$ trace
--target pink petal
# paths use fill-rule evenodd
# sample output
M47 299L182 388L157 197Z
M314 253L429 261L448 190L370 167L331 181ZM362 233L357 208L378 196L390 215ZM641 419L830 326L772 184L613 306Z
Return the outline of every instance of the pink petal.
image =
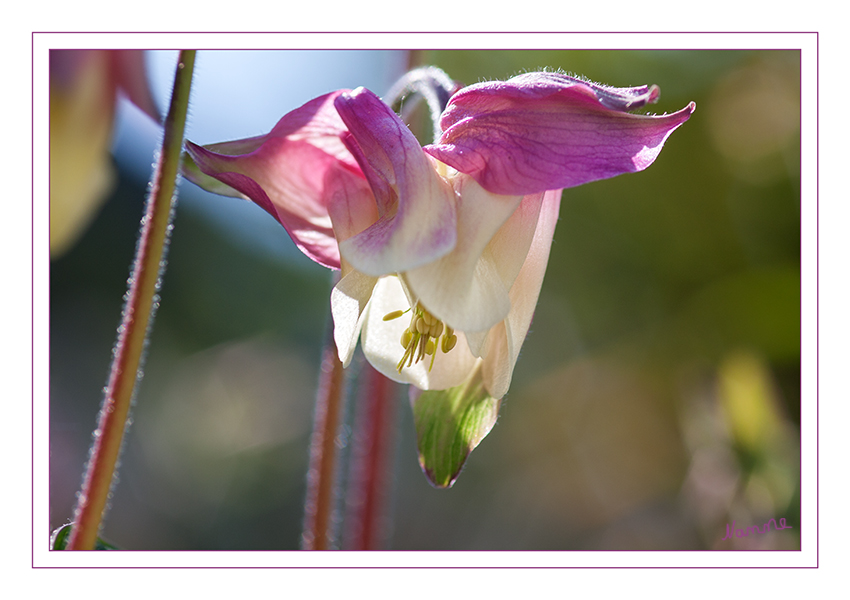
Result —
M349 93L341 94L334 103L350 134L343 137L346 146L355 158L370 184L375 197L380 218L366 230L340 244L342 254L355 268L365 273L376 276L405 271L430 262L450 251L456 243L456 222L454 194L449 184L436 173L436 163L423 152L417 140L398 116L372 92L361 88Z
M288 142L274 138L268 140L255 153L234 157L214 154L187 141L187 149L201 171L236 190L271 214L282 224L301 251L316 262L330 268L339 269L339 253L328 210L324 186L324 174L333 167L334 159L305 142Z
M333 106L333 101L341 92L335 92L313 100L283 117L268 135L201 147L187 141L187 151L200 172L231 188L253 201L277 219L286 229L296 244L308 257L329 268L340 268L340 259L337 238L344 239L359 232L375 219L377 214L373 196L357 164L340 140L346 129ZM202 178L191 167L184 170L185 176L203 188L222 193Z
M624 112L658 99L658 87L626 88L609 88L554 73L534 73L517 77L505 82L482 83L465 88L453 96L441 120L444 131L439 143L425 147L425 151L463 173L471 175L486 189L494 193L526 195L552 189L561 189L644 169L655 160L668 136L690 117L695 108L694 102L674 114L659 116L635 115Z

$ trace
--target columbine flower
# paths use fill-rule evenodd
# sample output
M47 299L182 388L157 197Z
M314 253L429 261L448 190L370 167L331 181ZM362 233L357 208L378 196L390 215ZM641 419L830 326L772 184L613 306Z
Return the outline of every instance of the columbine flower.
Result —
M387 377L427 390L452 389L479 373L490 396L499 399L507 391L519 350L528 330L544 275L563 188L646 168L655 160L669 134L689 118L695 104L663 117L627 113L658 99L658 87L609 88L556 73L538 71L505 81L475 84L453 93L439 120L440 139L423 148L392 109L367 89L341 90L313 100L287 115L265 136L203 147L186 143L194 163L186 168L187 178L212 191L247 196L279 220L302 251L318 263L342 271L331 298L337 348L343 364L349 363L359 337L368 361Z
M52 256L57 256L69 248L81 233L111 189L114 181L109 151L117 94L121 92L158 123L159 115L148 88L142 51L128 50L51 50L50 55L50 247Z

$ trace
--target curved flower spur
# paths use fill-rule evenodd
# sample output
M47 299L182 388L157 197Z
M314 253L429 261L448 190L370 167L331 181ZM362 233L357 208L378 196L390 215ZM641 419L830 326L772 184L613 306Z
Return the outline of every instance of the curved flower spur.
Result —
M342 271L331 297L335 341L341 362L349 364L359 338L367 361L388 378L415 386L427 394L412 393L415 414L421 399L444 404L455 420L479 406L483 421L462 435L463 456L452 462L443 484L450 485L467 454L493 426L501 397L506 393L539 296L564 188L645 169L656 159L669 135L694 113L694 102L675 113L657 116L629 113L659 99L659 87L611 88L555 72L533 72L502 81L480 83L459 89L447 76L423 78L435 93L427 95L438 138L423 148L399 116L368 89L340 90L320 97L285 115L268 135L202 147L188 142L187 178L210 191L249 198L279 220L302 251L319 264ZM448 97L448 105L436 107L433 98Z

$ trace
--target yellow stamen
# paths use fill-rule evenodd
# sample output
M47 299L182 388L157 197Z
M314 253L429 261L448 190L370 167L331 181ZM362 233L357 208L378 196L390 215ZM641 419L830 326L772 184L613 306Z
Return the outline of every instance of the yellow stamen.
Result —
M441 348L445 354L454 348L457 342L457 336L452 334L450 337L447 333L442 339Z
M430 338L426 335L424 335L419 338L419 342L417 355L416 360L417 363L424 358L425 354L425 349L427 342Z
M400 342L405 351L397 366L399 374L405 366L409 367L422 360L427 356L432 356L428 370L432 370L438 347L446 354L457 344L457 337L453 329L434 316L418 303L416 305L404 311L399 310L388 313L383 317L384 321L393 320L412 310L411 320L408 327L401 336Z
M421 334L425 334L428 332L429 328L424 318L420 317L415 321L416 325L415 324L416 331Z

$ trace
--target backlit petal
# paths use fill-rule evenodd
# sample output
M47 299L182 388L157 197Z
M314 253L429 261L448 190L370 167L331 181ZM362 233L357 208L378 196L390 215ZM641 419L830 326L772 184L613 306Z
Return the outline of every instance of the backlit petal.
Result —
M507 289L511 289L521 269L526 261L539 225L541 208L544 202L557 203L561 196L561 190L554 190L548 192L528 195L524 197L515 211L502 227L497 231L488 244L488 255L495 264L503 283Z
M637 115L625 112L654 101L658 98L658 87L624 88L608 88L556 73L530 73L502 82L482 83L465 88L453 96L440 121L444 131L439 143L425 147L425 151L463 173L471 175L486 189L494 193L523 195L568 187L645 169L655 160L668 136L690 117L696 106L692 103L674 114L659 116Z
M544 193L525 196L518 207L507 221L496 233L487 245L487 250L479 260L493 262L505 289L511 289L526 259L538 226L541 207L545 197L553 198L560 195L560 190ZM483 331L466 332L467 341L472 354L480 357L486 354L485 346L490 330Z
M371 277L355 271L351 271L342 278L333 289L331 295L331 307L334 325L334 339L340 360L346 368L350 362L360 334L365 309L371 297L377 278Z
M510 309L508 294L509 284L505 285L497 265L488 249L491 239L515 212L522 198L517 196L503 196L489 193L469 177L461 176L456 179L458 197L457 246L443 257L424 266L404 273L405 279L414 297L418 298L429 311L455 328L467 332L485 331L506 317ZM526 248L517 247L515 252L524 254ZM534 223L529 228L529 242Z
M509 388L515 364L531 323L544 277L560 206L560 189L545 193L540 207L538 223L526 259L516 278L510 292L511 310L507 319L492 329L487 340L483 372L485 385L493 398L502 398Z
M361 233L340 244L342 255L357 269L375 276L405 271L428 263L444 255L454 247L457 235L454 194L450 185L436 173L436 163L423 152L417 140L398 116L372 92L361 88L336 98L335 105L350 132L343 140L366 176L374 193L380 217L374 224Z
M310 258L327 267L340 268L338 240L358 233L374 220L376 211L372 194L357 164L339 139L346 129L333 107L333 99L342 92L335 92L313 100L282 118L268 135L210 145L203 147L187 142L187 151L197 169L190 164L184 171L186 177L199 185L220 193L228 188L253 201L277 219L286 229L298 247ZM216 186L210 186L210 180L198 176L199 172L217 181ZM332 217L337 217L340 222L333 224Z
M273 216L282 224L301 251L316 262L331 268L339 268L339 253L328 210L329 195L325 193L324 176L337 160L304 141L292 142L271 138L253 153L234 157L216 154L187 142L187 149L201 171L234 189L254 202Z

